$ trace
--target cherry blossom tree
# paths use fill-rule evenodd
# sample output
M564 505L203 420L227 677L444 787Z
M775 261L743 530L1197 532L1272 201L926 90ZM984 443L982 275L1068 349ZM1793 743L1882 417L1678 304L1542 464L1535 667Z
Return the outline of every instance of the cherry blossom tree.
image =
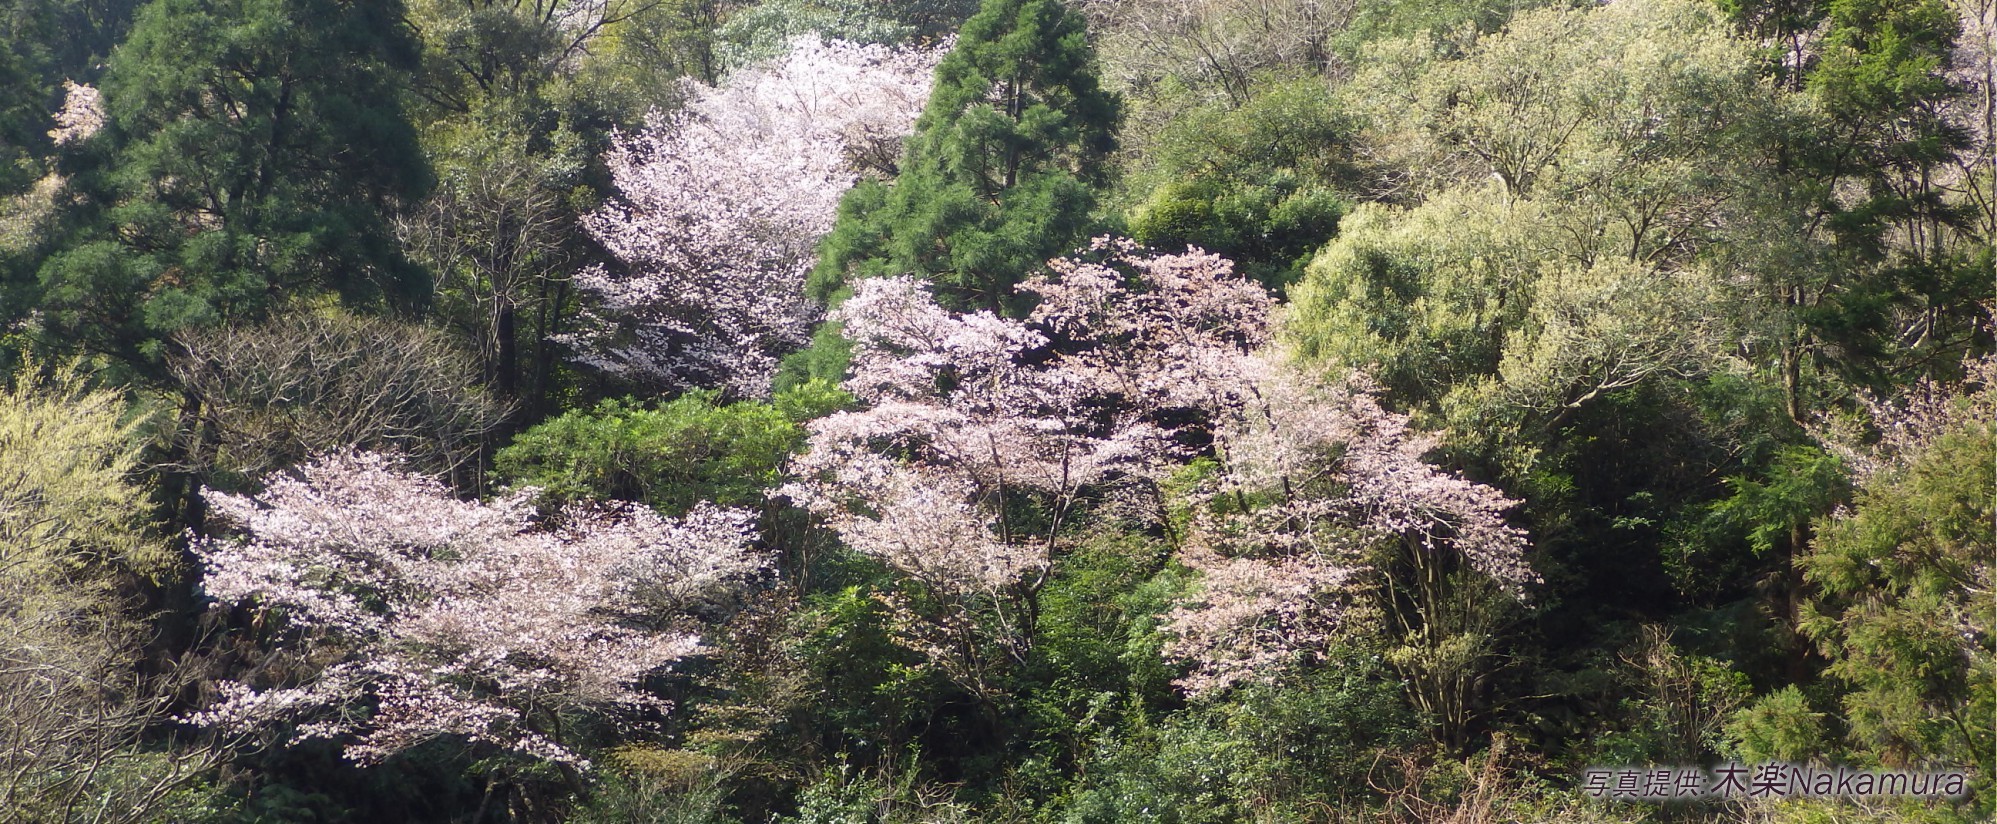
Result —
M569 338L583 363L660 388L721 387L740 397L766 396L779 357L805 345L819 311L803 295L803 277L815 262L814 246L831 227L840 197L862 174L891 175L904 137L927 100L933 68L949 44L921 51L803 38L796 41L787 56L735 72L718 87L690 86L688 106L672 115L654 115L645 131L619 137L607 158L620 198L584 221L589 233L619 260L618 267L585 270L575 282L588 299L581 332Z
M256 498L207 491L214 513L239 527L239 536L198 538L192 546L204 569L204 588L218 603L253 609L259 625L279 625L279 651L246 680L218 683L219 700L188 720L233 731L290 729L300 738L351 738L346 756L367 765L433 738L453 737L520 757L581 769L589 765L562 733L563 716L659 708L660 701L636 688L640 678L700 650L700 640L677 616L726 596L766 563L750 549L750 514L704 506L679 519L665 519L647 508L571 508L553 529L536 522L529 491L484 503L457 500L441 482L401 470L395 460L375 453L330 456L299 469L299 477L275 477Z
M48 132L49 136L56 145L61 146L80 142L94 136L105 124L105 115L99 90L92 86L67 80L64 82L65 96L64 106L54 115L56 127Z
M1044 584L1057 541L1085 490L1124 477L1142 477L1166 446L1162 430L1127 414L1105 413L1084 403L1089 388L1075 373L1034 359L1048 349L1048 338L1023 323L984 312L953 314L938 305L922 280L905 277L862 280L854 296L832 314L853 346L852 376L844 386L868 406L812 421L810 448L792 467L801 480L779 491L824 518L849 546L903 573L940 606L922 613L903 608L906 641L935 660L958 683L982 698L991 696L992 676L1007 658L1023 663L1030 651L1037 590Z
M1078 342L1057 363L1080 382L1157 422L1192 417L1190 441L1205 439L1212 468L1175 503L1190 515L1176 559L1201 575L1196 593L1165 617L1166 653L1193 666L1179 684L1193 695L1214 693L1251 678L1269 679L1326 647L1354 607L1412 605L1389 629L1407 635L1439 621L1450 571L1464 566L1516 598L1537 578L1525 562L1526 536L1501 517L1515 502L1491 488L1439 470L1423 458L1440 443L1434 435L1413 430L1407 417L1381 408L1369 377L1355 372L1330 381L1302 372L1274 335L1280 318L1272 296L1222 258L1194 249L1180 255L1149 254L1127 241L1096 241L1090 257L1050 262L1051 274L1022 285L1042 298L1031 320ZM1395 563L1412 571L1405 587L1388 573Z
M1512 500L1422 461L1437 441L1377 404L1363 375L1328 383L1297 375L1273 340L1274 299L1223 258L1197 250L1157 255L1126 241L1102 239L1074 258L1052 261L1049 273L1021 284L1040 301L1026 321L944 311L915 278L866 279L834 315L853 347L852 376L844 386L868 406L813 422L810 451L794 464L801 480L782 492L822 517L849 546L901 572L943 609L903 612L912 642L973 692L988 689L993 662L975 653L992 642L1021 661L1031 646L1035 599L1082 504L1118 488L1157 495L1155 481L1203 451L1212 468L1177 505L1191 513L1177 559L1202 574L1199 591L1166 617L1167 654L1194 664L1181 686L1198 695L1275 672L1328 644L1359 584L1378 580L1383 545L1407 549L1425 575L1455 558L1515 594L1535 578L1524 562L1525 536L1501 518Z
M1250 679L1268 679L1321 651L1338 636L1343 620L1361 603L1393 605L1398 597L1385 577L1390 564L1402 560L1413 572L1408 583L1414 614L1400 617L1390 629L1412 631L1437 621L1451 565L1466 566L1516 597L1539 578L1525 562L1526 535L1503 520L1503 512L1517 503L1491 488L1438 469L1423 459L1439 443L1436 435L1413 430L1406 416L1381 408L1372 383L1358 372L1335 381L1321 381L1282 364L1280 350L1266 350L1242 364L1248 393L1243 404L1213 423L1215 468L1185 495L1191 518L1178 560L1202 574L1198 592L1166 616L1167 655L1193 663L1192 671L1178 683L1193 695L1214 693Z

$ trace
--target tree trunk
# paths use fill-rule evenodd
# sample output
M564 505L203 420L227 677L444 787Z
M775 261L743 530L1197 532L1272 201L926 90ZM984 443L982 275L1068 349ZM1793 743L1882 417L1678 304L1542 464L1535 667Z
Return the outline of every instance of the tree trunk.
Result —
M494 328L495 344L495 364L494 389L504 399L510 401L518 398L518 358L516 328L516 309L511 299L503 296L497 299Z

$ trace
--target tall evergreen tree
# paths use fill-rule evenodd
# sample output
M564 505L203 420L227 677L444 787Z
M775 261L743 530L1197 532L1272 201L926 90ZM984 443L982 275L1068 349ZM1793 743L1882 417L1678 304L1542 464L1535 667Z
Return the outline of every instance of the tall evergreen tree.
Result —
M1800 421L1810 418L1816 395L1837 395L1811 385L1849 383L1882 392L1924 376L1947 376L1965 353L1985 352L1992 343L1981 327L1979 305L1991 297L1991 214L1987 205L1987 171L1962 110L1974 107L1970 77L1951 77L1951 63L1975 53L1977 33L1962 28L1977 12L1945 0L1723 0L1722 5L1742 30L1770 49L1769 73L1808 102L1814 126L1793 131L1778 155L1791 184L1780 189L1796 198L1804 219L1801 227L1823 251L1817 257L1768 270L1768 285L1795 321L1780 343L1782 379L1790 414Z
M399 100L418 55L400 0L155 0L142 10L128 41L114 54L103 86L109 117L102 167L80 170L77 186L94 210L77 216L74 236L41 269L43 322L51 339L73 341L154 375L167 342L178 331L263 314L289 300L330 292L351 303L414 300L427 292L427 278L399 252L386 217L427 190L430 176Z
M816 299L829 300L854 278L915 273L939 284L938 296L953 306L1019 310L1011 287L1050 259L1073 248L1086 235L1096 187L1104 182L1106 157L1114 150L1118 100L1100 86L1084 19L1057 0L988 0L963 28L954 51L938 66L935 89L910 141L899 178L891 184L868 180L848 193L807 288Z

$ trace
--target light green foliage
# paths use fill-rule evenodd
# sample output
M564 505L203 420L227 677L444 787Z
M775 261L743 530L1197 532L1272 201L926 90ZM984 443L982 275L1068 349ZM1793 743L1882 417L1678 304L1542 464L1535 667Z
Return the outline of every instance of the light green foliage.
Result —
M29 359L0 394L0 824L70 821L893 822L1806 822L1991 820L1997 708L1997 391L1990 359L1997 171L1991 166L1990 0L0 0L0 372ZM1045 574L996 586L1009 657L976 624L775 497L809 423L855 403L838 385L851 352L835 323L787 360L769 401L727 403L714 391L633 400L561 362L577 305L571 283L603 254L581 225L607 194L610 138L805 35L908 47L957 39L913 136L846 194L807 291L836 305L858 279L915 273L951 308L1027 312L1011 288L1098 233L1114 231L1166 252L1202 246L1287 299L1276 327L1301 358L1270 368L1372 375L1384 404L1442 437L1430 459L1521 499L1506 521L1530 533L1536 582L1521 603L1401 544L1376 546L1329 648L1276 678L1189 700L1160 622L1204 591L1173 553L1216 538L1193 518L1268 502L1201 498L1223 467L1184 409L1154 414L1185 451L1109 494L1081 494L1061 519L1016 489L994 492L1005 529L1053 529ZM336 742L261 749L187 736L171 715L229 678L280 682L312 649L246 659L277 628L256 611L198 609L167 536L205 528L191 494L357 445L396 449L464 487L539 486L548 505L631 502L677 515L702 500L757 509L772 568L741 605L697 615L703 653L645 678L646 693L674 709L635 729L562 718L593 768L501 773L440 741L364 771L339 761ZM1603 804L1578 790L1586 766L1709 763L1716 759L1970 768L1965 801ZM109 118L95 137L57 144L50 134L65 79L101 87ZM92 374L33 360L49 352L87 352ZM98 386L172 386L139 402ZM1132 412L1093 402L1100 423ZM1050 357L1075 354L1060 329Z
M802 445L803 433L798 421L785 412L808 414L821 410L809 387L779 394L774 405L755 402L719 403L719 392L692 392L651 409L630 401L609 400L591 410L572 411L524 432L496 456L497 473L513 485L541 487L552 503L613 499L641 502L678 516L703 499L725 506L761 506L764 491L779 482L787 456Z
M1548 581L1549 615L1535 620L1568 644L1601 643L1604 624L1645 610L1652 621L1687 607L1662 579L1669 546L1696 546L1699 596L1775 601L1733 614L1758 623L1788 624L1795 593L1782 569L1795 527L1830 503L1836 462L1768 466L1801 432L1766 415L1771 356L1793 316L1780 311L1757 277L1811 259L1777 150L1788 130L1809 123L1807 106L1764 81L1758 48L1734 35L1708 5L1667 1L1525 11L1494 35L1460 31L1372 44L1340 99L1360 122L1360 145L1382 168L1384 203L1356 208L1294 286L1288 332L1304 355L1332 369L1367 368L1386 385L1388 399L1447 430L1449 452L1521 494ZM1660 748L1695 757L1713 722L1669 717L1690 701L1660 693L1631 707L1611 699L1615 712L1659 730L1602 743L1611 750ZM1442 719L1455 701L1483 700L1425 672L1449 675L1452 653L1501 660L1507 640L1502 625L1417 649L1437 665L1403 668ZM1729 476L1740 477L1737 517L1703 518ZM1760 668L1801 660L1792 642L1785 663L1742 652ZM1703 689L1689 671L1673 689ZM1758 560L1749 542L1768 539Z
M1306 180L1325 184L1351 173L1349 166L1353 125L1327 83L1316 77L1273 79L1256 87L1254 95L1240 105L1212 104L1189 107L1176 113L1174 119L1142 146L1141 171L1133 174L1148 187L1182 176L1210 177L1233 183L1246 183L1281 172L1289 172Z
M1403 167L1413 193L1495 177L1510 196L1563 206L1564 220L1580 231L1554 241L1585 260L1614 253L1638 260L1681 259L1714 219L1738 208L1769 162L1757 149L1790 118L1760 78L1752 46L1733 36L1710 7L1688 0L1665 0L1582 9L1551 9L1521 14L1501 33L1451 41L1429 36L1378 44L1368 52L1368 65L1346 90L1388 161Z
M1397 402L1494 435L1493 426L1551 427L1610 393L1661 376L1692 374L1707 362L1714 335L1715 288L1703 270L1672 271L1625 258L1605 256L1590 264L1547 252L1545 239L1564 229L1533 201L1510 202L1494 185L1477 190L1445 192L1410 210L1365 205L1343 223L1340 237L1319 253L1293 292L1289 331L1303 356L1370 370Z
M1726 265L1700 257L1714 229L1747 214L1764 170L1753 146L1782 110L1756 76L1752 50L1731 37L1713 13L1693 3L1664 2L1524 13L1504 32L1450 45L1431 37L1383 44L1371 52L1379 63L1347 88L1379 150L1410 170L1402 184L1421 204L1405 211L1373 206L1354 213L1295 289L1293 334L1305 355L1374 369L1399 401L1479 428L1556 425L1603 395L1659 377L1709 369L1728 329L1717 314Z
M37 365L31 362L22 367L0 399L0 549L6 552L0 570L13 604L29 605L44 597L104 597L109 575L125 571L151 577L164 574L172 555L147 529L145 491L131 481L138 468L142 419L127 417L124 400L115 393L88 389L83 375L72 367L58 367L46 378L37 376Z
M1332 51L1345 60L1356 64L1368 44L1383 40L1431 35L1444 35L1467 30L1487 33L1499 30L1516 15L1544 7L1564 5L1559 0L1376 0L1362 0L1354 4L1351 16L1342 30L1332 34L1329 44Z
M782 54L796 37L814 33L825 39L896 45L931 42L953 35L980 5L978 0L763 0L733 11L714 32L721 58L729 70Z
M1716 304L1711 283L1699 272L1675 273L1611 257L1587 267L1554 265L1543 268L1530 298L1530 316L1523 328L1510 331L1498 372L1506 405L1528 411L1555 424L1572 411L1608 393L1666 375L1686 376L1714 360L1709 349L1716 330L1708 315Z
M145 490L134 479L141 444L136 435L143 421L127 417L125 400L115 393L89 389L78 370L61 366L44 375L29 362L0 394L0 720L0 821L141 820L160 813L161 796L189 777L204 756L199 748L152 756L138 750L138 736L163 718L166 690L134 671L145 635L143 625L128 613L131 583L138 579L168 580L174 556L150 528ZM82 817L101 805L118 813L98 820Z
M827 300L853 279L914 273L939 283L939 297L952 307L1019 308L1011 287L1085 238L1095 190L1108 175L1104 160L1115 146L1116 99L1100 87L1083 19L1058 0L988 0L961 30L956 46L938 67L935 87L908 143L900 177L891 185L865 180L846 195L807 289L816 299Z
M1327 41L1351 13L1351 4L1293 0L1082 0L1108 62L1115 68L1110 80L1119 91L1130 94L1140 110L1168 116L1172 106L1223 102L1238 106L1249 100L1267 76L1290 77L1319 73L1328 63Z
M835 384L824 380L812 380L778 390L769 403L788 420L800 424L828 415L853 403L853 397Z
M1504 331L1521 326L1529 306L1533 252L1525 242L1534 232L1514 228L1532 216L1505 207L1496 191L1441 194L1413 211L1366 204L1343 221L1339 237L1318 254L1293 292L1288 328L1301 356L1366 368L1396 400L1413 405L1436 405L1454 388L1478 376L1494 374L1503 356Z
M1727 726L1728 755L1752 763L1772 762L1801 763L1822 759L1828 740L1825 727L1826 714L1815 710L1803 692L1793 684L1762 697L1749 707L1740 711Z

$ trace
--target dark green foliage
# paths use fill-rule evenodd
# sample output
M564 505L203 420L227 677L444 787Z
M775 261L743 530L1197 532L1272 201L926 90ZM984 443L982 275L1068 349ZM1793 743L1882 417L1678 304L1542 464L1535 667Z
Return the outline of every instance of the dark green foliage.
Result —
M1744 485L1765 486L1743 474L1753 468L1770 466L1786 451L1793 451L1801 464L1825 458L1822 453L1794 445L1795 433L1786 417L1779 385L1735 375L1715 374L1696 386L1687 386L1686 410L1698 416L1689 433L1702 440L1699 448L1674 443L1660 447L1660 453L1685 448L1679 463L1687 468L1706 467L1679 480L1689 485L1687 498L1657 498L1658 507L1649 516L1661 534L1664 569L1676 591L1691 603L1714 606L1750 593L1754 580L1775 560L1772 543L1757 549L1750 545L1747 532L1762 526L1745 518L1721 515L1727 508L1743 506L1745 502L1727 504ZM1808 493L1815 498L1833 491L1827 489ZM1696 454L1697 464L1687 459Z
M805 739L796 743L822 753L837 753L857 764L887 767L909 755L908 747L926 741L963 745L962 739L939 728L949 723L942 715L950 693L941 676L923 664L920 655L897 642L893 618L872 585L852 585L815 594L794 617L789 650L805 685L793 724Z
M1266 184L1229 190L1222 184L1199 181L1161 187L1131 224L1131 236L1150 247L1176 251L1192 246L1215 252L1236 261L1238 272L1278 291L1299 278L1315 252L1334 232L1348 201L1326 189L1304 186L1288 175L1278 175Z
M1727 480L1731 496L1713 504L1713 514L1720 522L1743 532L1754 553L1765 555L1781 549L1796 549L1791 542L1817 513L1825 512L1842 497L1845 473L1836 458L1811 447L1794 446L1785 449L1775 457L1764 480L1736 476Z
M45 92L65 79L81 83L95 82L105 59L124 38L136 11L147 0L0 0L0 50L24 61L36 73L38 82L29 88Z
M34 275L58 230L57 212L64 195L61 177L89 165L91 151L82 146L56 147L51 140L52 115L64 105L64 81L92 84L101 76L104 59L123 35L140 0L0 0L0 324L12 324L30 315L39 298ZM12 353L34 346L32 330L18 325L0 336L0 369L12 369Z
M1969 145L1969 134L1942 114L1943 102L1960 92L1945 75L1958 29L1955 9L1941 0L1840 0L1824 4L1828 27L1820 59L1804 83L1828 115L1827 133L1801 149L1806 172L1824 179L1842 178L1863 190L1863 197L1835 199L1825 187L1819 205L1843 249L1864 267L1817 312L1804 316L1807 327L1840 350L1834 359L1844 373L1876 388L1884 386L1882 371L1912 369L1918 374L1951 365L1967 347L1989 345L1987 333L1978 333L1979 316L1971 307L1994 294L1987 241L1980 254L1974 245L1951 248L1943 238L1971 226L1976 217L1963 202L1946 199L1936 186L1903 184L1933 176ZM1908 312L1930 312L1934 329L1909 351L1899 350L1895 319ZM1923 239L1907 244L1889 236L1903 232Z
M12 196L24 191L34 178L35 157L46 154L50 147L46 132L49 127L47 108L51 89L34 75L33 68L18 49L5 47L13 44L0 43L0 196Z
M108 168L89 177L86 186L102 212L41 268L49 335L150 369L169 337L181 330L261 315L286 302L330 292L351 303L419 304L427 294L428 278L404 258L388 233L388 215L424 192L431 179L400 106L403 73L415 66L416 47L397 0L157 0L143 10L103 81L115 157Z
M1154 703L1171 702L1170 679L1176 675L1159 654L1160 640L1154 631L1157 617L1169 607L1174 585L1183 583L1175 573L1164 568L1167 546L1135 536L1104 536L1087 541L1063 557L1060 566L1041 594L1035 672L1028 677L1047 683L1038 693L1045 699L1062 705L1070 725L1093 713L1092 703L1126 694Z
M1214 178L1233 183L1247 183L1286 171L1304 180L1324 184L1355 180L1355 172L1350 168L1354 126L1341 111L1329 85L1318 77L1272 79L1239 107L1216 102L1185 111L1166 126L1148 149L1149 175L1166 179L1185 176Z
M1963 354L1987 351L1993 342L1973 307L1997 293L1988 234L1997 227L1988 196L1961 197L1942 181L1957 175L1988 176L1987 159L1976 169L1968 118L1951 119L1945 112L1966 90L1948 76L1959 27L1956 9L1942 0L1730 0L1721 4L1742 27L1777 44L1766 70L1819 106L1819 123L1793 135L1781 150L1792 192L1832 241L1833 256L1804 275L1805 290L1792 298L1801 321L1797 344L1848 382L1880 391L1911 378L1950 372Z
M830 386L844 379L851 356L851 344L841 335L842 324L828 321L820 324L814 331L812 341L808 347L783 358L772 385L780 391L807 382L818 382ZM842 289L831 297L834 303L841 301L850 294L850 290Z
M1060 800L1061 820L1107 824L1126 822L1225 822L1247 820L1303 820L1326 807L1354 812L1364 808L1369 779L1383 754L1415 745L1420 736L1420 725L1376 652L1352 647L1333 651L1322 666L1279 684L1255 687L1224 703L1190 709L1162 723L1136 719L1118 728L1104 730L1094 735L1084 775Z
M1863 483L1851 510L1818 522L1818 536L1798 566L1820 595L1805 612L1804 631L1831 662L1827 672L1843 689L1841 708L1854 752L1888 765L1937 762L1973 765L1987 789L1994 737L1987 719L1997 708L1993 640L1997 625L1991 600L1979 591L1997 552L1991 529L1997 513L1997 417L1991 413L1997 396L1987 384L1972 396L1956 400L1950 417L1941 421L1899 421L1898 425L1938 429L1900 465L1888 465Z
M468 112L483 99L505 99L532 95L556 77L572 37L537 14L516 4L454 3L417 0L411 4L411 19L424 29L423 53L416 86L426 104L462 113Z
M465 2L461 0L407 0L409 25L421 34L419 66L411 80L413 104L428 149L437 129L470 132L469 138L503 138L514 142L511 150L550 154L546 141L559 126L595 137L594 152L605 148L609 128L637 126L648 107L676 105L682 95L674 80L686 74L711 83L716 69L709 30L724 4L718 0L649 0L643 3L511 2Z
M807 288L816 299L829 300L851 279L913 273L936 282L946 303L953 306L1021 310L1010 287L1086 238L1097 187L1107 179L1106 157L1115 149L1116 98L1101 88L1083 19L1058 0L989 0L964 26L955 47L939 66L935 88L909 142L900 176L891 184L866 180L848 194Z
M240 759L245 775L228 785L229 807L209 820L219 824L359 824L382 821L446 821L478 808L483 787L472 777L479 773L466 753L447 744L423 746L378 767L363 769L342 758L339 746L320 741L293 747L268 750ZM181 821L179 814L163 820ZM505 805L503 797L494 806Z
M785 461L802 443L801 420L824 412L827 392L823 385L808 385L779 395L774 405L755 402L719 403L719 392L693 392L651 409L628 400L609 400L590 410L571 411L524 432L496 456L497 473L508 483L542 488L552 504L613 499L645 503L670 514L682 514L702 500L725 506L762 506L765 492L781 478Z
M1314 78L1270 85L1237 109L1215 102L1179 115L1149 147L1151 170L1145 177L1161 180L1131 215L1129 230L1135 240L1170 252L1194 245L1235 260L1238 271L1277 291L1298 279L1318 249L1333 236L1350 203L1332 187L1352 175L1345 167L1350 127L1341 121L1325 83Z
M1606 728L1594 732L1593 740L1577 745L1575 755L1591 764L1702 763L1723 750L1726 724L1751 695L1748 679L1723 660L1682 650L1672 642L1671 632L1658 625L1641 626L1632 642L1616 652L1613 676L1605 684L1617 701ZM1694 633L1681 630L1678 634L1690 636Z

